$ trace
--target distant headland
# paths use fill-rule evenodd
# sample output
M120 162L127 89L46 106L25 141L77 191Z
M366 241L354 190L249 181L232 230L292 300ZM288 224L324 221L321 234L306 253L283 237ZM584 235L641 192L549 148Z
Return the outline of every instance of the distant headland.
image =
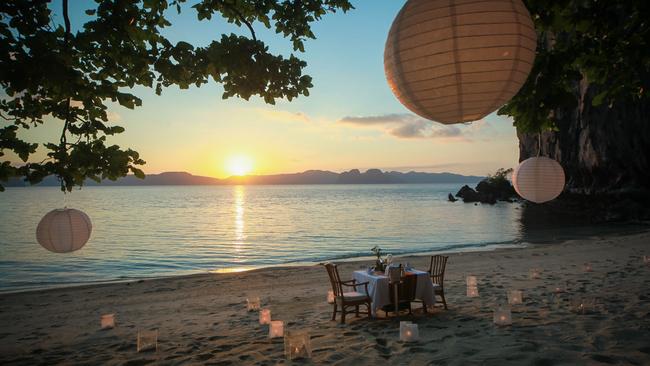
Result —
M139 179L132 175L127 176L114 181L105 180L100 183L88 180L84 185L91 186L143 186L166 185L290 185L317 184L407 184L430 183L476 183L485 177L477 176L468 176L452 173L403 172L391 171L384 172L378 169L370 169L365 172L355 169L339 173L320 170L310 170L299 173L268 175L233 176L225 179L193 175L186 172L166 172L158 174L149 174L143 179ZM59 181L53 176L48 176L37 186L59 186ZM30 184L18 179L12 179L5 185L11 187L29 186Z

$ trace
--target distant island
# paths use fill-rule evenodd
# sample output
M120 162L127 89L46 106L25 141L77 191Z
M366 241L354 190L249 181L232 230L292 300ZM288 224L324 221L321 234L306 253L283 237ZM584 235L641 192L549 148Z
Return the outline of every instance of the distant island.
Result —
M113 181L105 180L100 183L89 180L84 183L88 186L141 186L164 185L280 185L323 184L406 184L429 183L476 183L485 177L469 176L451 173L442 173L410 172L404 173L395 171L383 172L378 169L370 169L365 172L355 169L347 171L340 173L318 170L309 170L301 173L266 175L235 176L223 179L201 176L196 176L186 172L166 172L158 174L148 174L145 179L139 179L132 175ZM37 186L59 186L59 181L53 176L48 176ZM12 179L5 185L11 187L29 186L29 184L19 179Z

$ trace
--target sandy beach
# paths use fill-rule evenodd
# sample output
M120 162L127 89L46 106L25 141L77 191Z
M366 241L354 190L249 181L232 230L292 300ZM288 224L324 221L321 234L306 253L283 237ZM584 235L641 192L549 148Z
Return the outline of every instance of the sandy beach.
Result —
M523 364L545 365L566 364L650 364L650 266L644 266L643 255L650 255L650 232L629 235L615 235L516 249L450 254L445 284L449 310L438 309L425 315L418 307L413 317L401 316L401 320L411 320L419 325L420 341L409 344L399 341L399 323L394 317L373 319L349 317L346 325L331 320L331 307L325 300L329 284L325 270L321 266L272 268L240 273L211 274L7 294L0 295L0 364L99 364L122 365L161 364L268 365L285 363L282 338L268 339L268 328L258 324L258 313L246 311L246 296L260 295L263 307L271 308L273 319L285 321L285 329L305 329L311 332L313 359L296 362L310 364L368 365ZM498 327L492 323L493 308L505 302L508 289L523 289L523 305L512 305L512 326ZM138 329L159 331L158 351L136 353L136 336ZM480 298L466 298L465 276L477 275ZM594 307L582 315L571 311L570 305L575 299L594 299ZM340 265L342 277L351 279L351 272L371 262L348 262ZM100 315L116 313L116 328L100 330ZM427 269L428 256L399 258L421 269ZM540 279L529 279L530 268L541 268ZM591 262L593 272L584 272L584 262ZM556 293L556 287L566 292Z

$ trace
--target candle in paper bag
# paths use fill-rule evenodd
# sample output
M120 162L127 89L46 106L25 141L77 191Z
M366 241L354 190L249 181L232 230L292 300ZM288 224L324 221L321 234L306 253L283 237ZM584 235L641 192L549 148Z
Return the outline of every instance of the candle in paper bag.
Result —
M311 345L309 331L288 331L287 332L284 338L284 346L285 356L288 360L292 360L301 358L306 359L311 358L312 353L311 349Z
M537 268L533 268L529 270L529 278L532 279L539 279L541 276L541 269Z
M479 294L477 286L472 286L468 285L467 288L467 297L479 297Z
M522 291L520 290L509 290L507 294L508 299L508 303L512 305L517 304L522 304Z
M262 324L270 324L271 320L271 313L270 309L262 309L259 314L259 323Z
M592 272L593 270L591 263L587 262L585 264L584 262L583 268L584 272Z
M495 325L501 326L512 325L511 310L509 307L500 307L494 310L493 321Z
M105 315L101 315L100 319L101 329L110 329L115 327L115 319L114 314L103 314Z
M261 298L257 297L246 298L247 302L247 310L250 312L254 311L258 311L260 308L260 299Z
M333 304L335 302L335 298L333 290L328 290L327 297L327 301L329 304Z
M404 342L414 342L418 340L419 334L418 325L413 323L409 321L400 321L400 340Z
M149 350L153 350L157 351L158 349L157 343L158 335L158 330L151 331L139 331L137 337L137 352L145 351Z
M467 286L477 286L477 280L476 276L467 276L466 279Z
M272 321L270 322L269 333L269 338L283 337L284 333L284 328L283 321Z

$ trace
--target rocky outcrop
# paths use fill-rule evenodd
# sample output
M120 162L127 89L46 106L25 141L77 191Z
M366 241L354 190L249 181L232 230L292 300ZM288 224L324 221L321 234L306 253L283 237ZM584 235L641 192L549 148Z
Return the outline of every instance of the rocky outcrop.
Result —
M456 197L460 197L466 203L478 202L490 204L494 204L498 201L504 201L513 202L513 199L517 196L511 184L505 179L500 179L486 178L477 184L476 189L473 189L467 185L465 185L456 193ZM453 198L449 193L449 202Z

